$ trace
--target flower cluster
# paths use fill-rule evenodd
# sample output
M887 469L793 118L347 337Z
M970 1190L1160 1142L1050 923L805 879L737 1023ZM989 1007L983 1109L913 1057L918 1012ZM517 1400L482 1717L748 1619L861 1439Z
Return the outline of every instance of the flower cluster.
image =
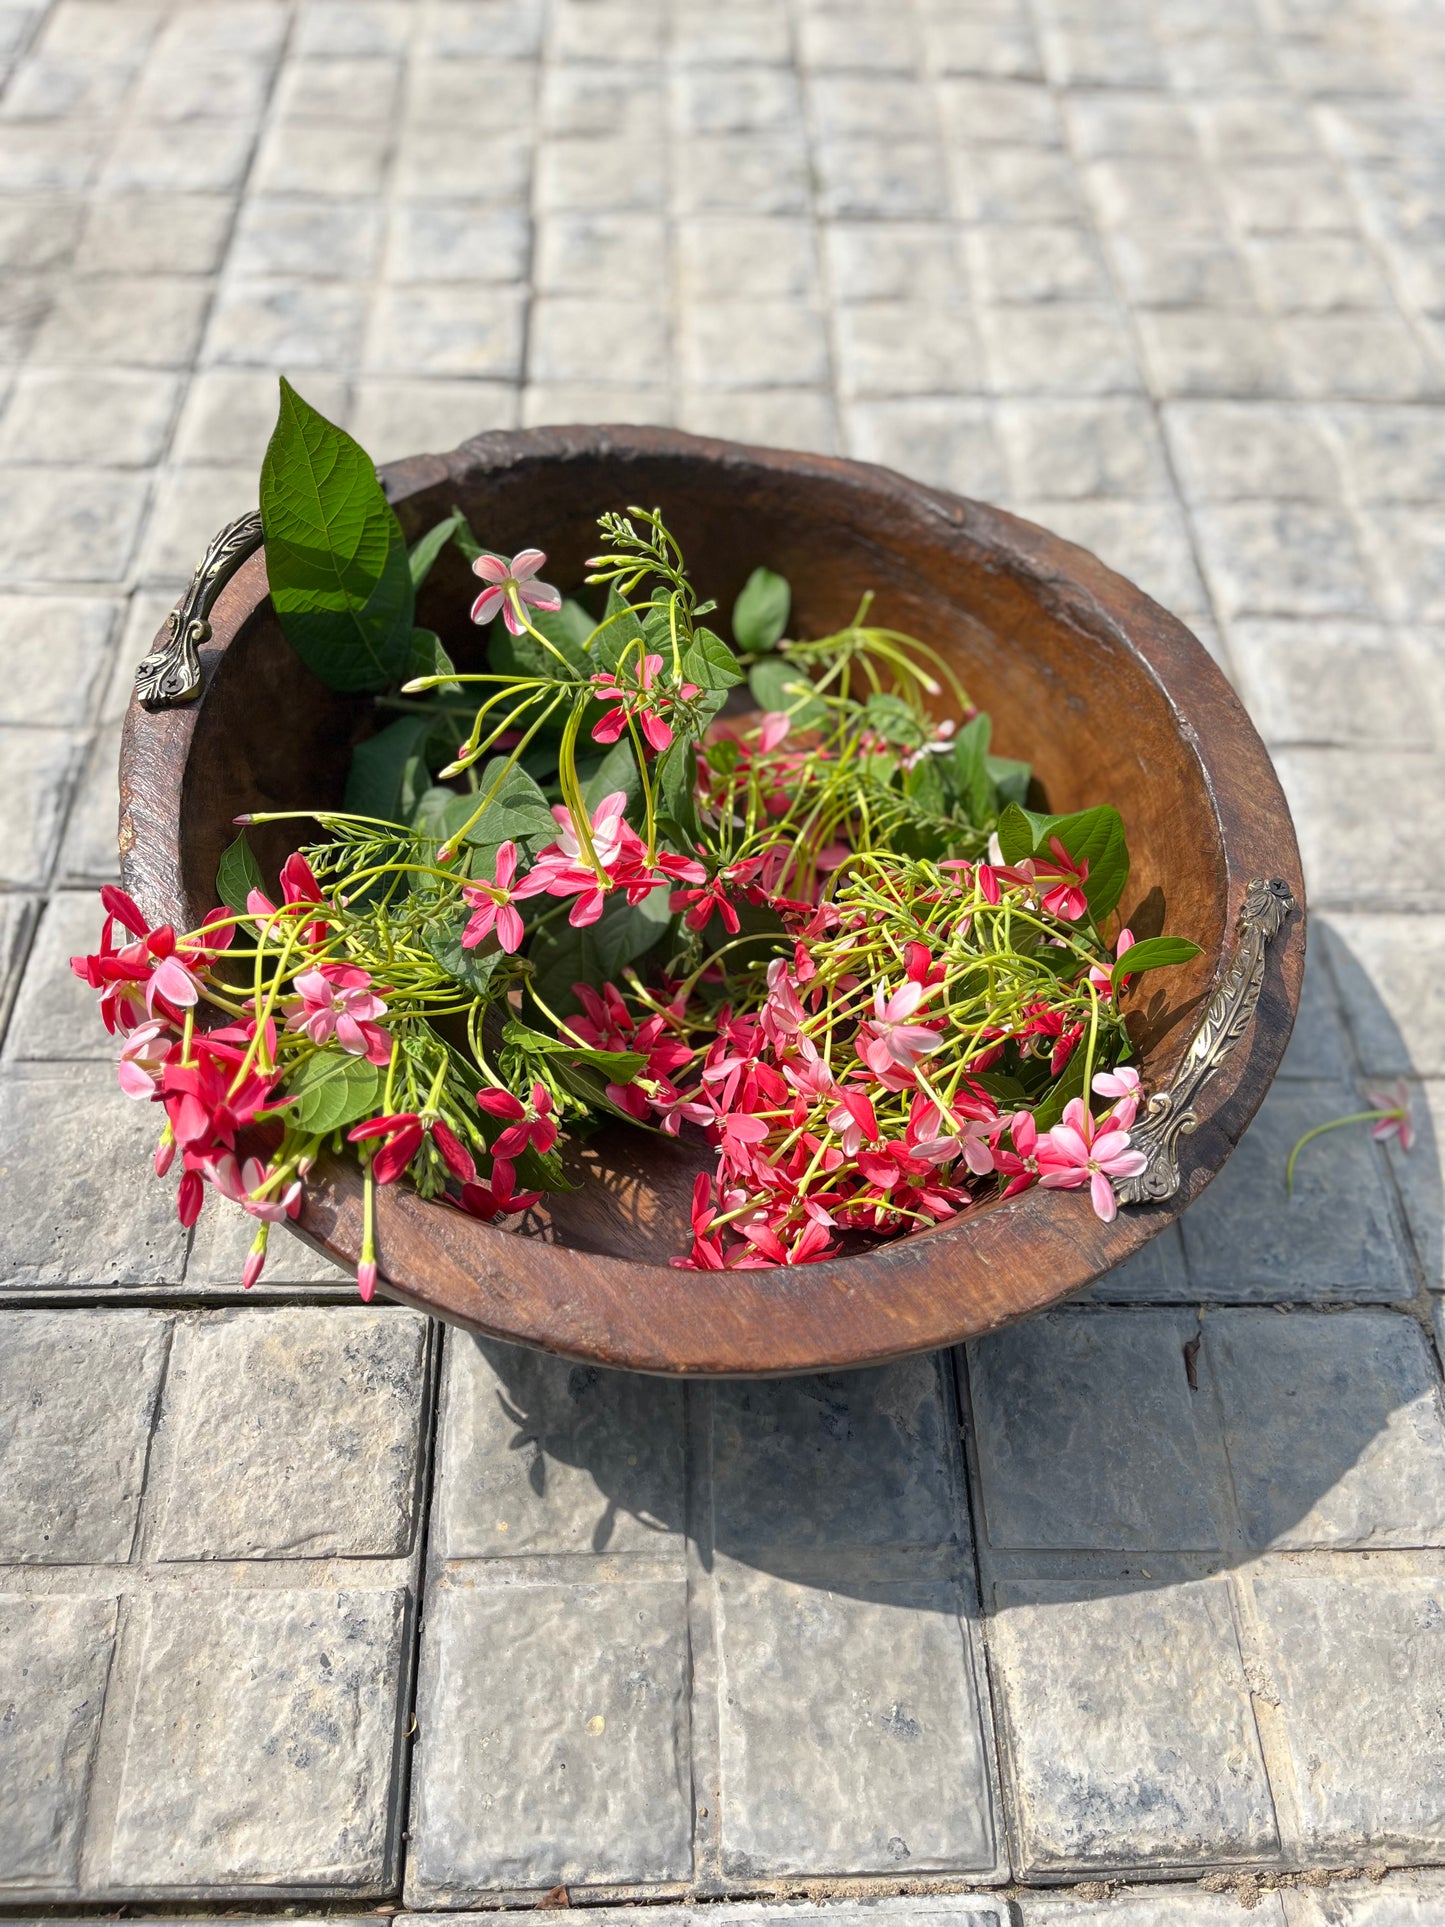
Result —
M365 1184L359 1286L369 1299L380 1275L377 1195L398 1182L487 1224L515 1220L565 1183L563 1156L574 1133L610 1118L689 1140L712 1166L697 1179L685 1267L719 1270L810 1263L1037 1187L1084 1191L1101 1220L1116 1215L1115 1182L1144 1168L1130 1134L1142 1095L1123 1006L1132 976L1194 953L1181 939L1136 939L1116 913L1129 870L1121 822L1107 806L1065 817L1030 814L1028 766L992 755L989 724L932 649L867 620L871 597L842 632L810 642L786 640L787 584L758 570L733 611L737 652L712 631L660 515L634 510L601 518L609 549L589 565L607 603L595 617L538 578L546 554L483 552L459 517L416 546L433 554L454 527L482 583L470 615L493 632L482 667L456 666L438 642L432 670L396 692L402 715L367 745L369 797L390 767L393 797L383 814L315 813L325 839L289 856L270 895L243 834L221 865L218 906L192 934L149 925L133 898L109 888L98 952L73 960L119 1044L122 1091L162 1113L157 1172L179 1167L177 1212L191 1226L210 1188L258 1220L243 1283L260 1275L271 1224L298 1216L329 1155L359 1159ZM467 684L483 685L469 734L443 768L432 744L454 745ZM746 677L754 707L728 700Z

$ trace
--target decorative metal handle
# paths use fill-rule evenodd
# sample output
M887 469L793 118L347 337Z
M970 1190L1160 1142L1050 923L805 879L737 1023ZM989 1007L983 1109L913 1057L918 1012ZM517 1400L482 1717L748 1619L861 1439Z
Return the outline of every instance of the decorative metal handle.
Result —
M1239 944L1222 984L1211 999L1199 1029L1169 1088L1155 1093L1131 1131L1132 1146L1148 1155L1149 1163L1137 1177L1117 1179L1114 1192L1121 1203L1155 1202L1172 1196L1181 1185L1177 1140L1197 1128L1199 1120L1193 1107L1201 1091L1248 1029L1258 1004L1263 981L1267 947L1296 906L1292 892L1282 879L1256 879L1249 884L1238 917Z
M231 522L213 538L196 570L184 598L168 618L166 638L141 661L136 672L135 694L145 707L156 708L188 702L197 697L201 684L198 647L212 636L208 615L218 595L244 561L263 544L260 512L253 510Z

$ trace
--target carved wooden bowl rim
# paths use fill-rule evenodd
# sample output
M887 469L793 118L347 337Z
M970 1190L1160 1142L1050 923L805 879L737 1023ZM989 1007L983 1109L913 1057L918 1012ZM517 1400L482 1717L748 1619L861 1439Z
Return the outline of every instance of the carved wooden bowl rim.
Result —
M1251 1030L1203 1094L1198 1130L1181 1142L1182 1186L1167 1202L1124 1208L1110 1226L1094 1218L1084 1193L1027 1192L947 1224L846 1258L795 1269L700 1274L557 1244L484 1225L397 1184L378 1194L378 1245L384 1294L481 1334L611 1366L665 1374L744 1376L852 1368L959 1342L1057 1302L1127 1259L1175 1220L1224 1164L1274 1080L1298 1006L1304 955L1303 882L1290 814L1265 748L1218 667L1183 625L1087 552L1019 518L868 465L636 427L590 426L482 434L447 456L419 456L381 470L393 503L440 483L549 460L678 458L784 478L798 488L843 481L978 547L1079 627L1124 648L1166 695L1214 811L1232 921L1253 878L1283 877L1301 907L1268 952L1264 992ZM120 756L122 872L150 915L182 920L180 780L217 663L267 595L263 555L252 556L217 598L201 657L203 688L197 703L153 713L131 703ZM361 1242L360 1174L351 1160L328 1158L313 1173L298 1229L307 1240L354 1270ZM1233 951L1232 934L1219 955L1213 984L1221 982Z

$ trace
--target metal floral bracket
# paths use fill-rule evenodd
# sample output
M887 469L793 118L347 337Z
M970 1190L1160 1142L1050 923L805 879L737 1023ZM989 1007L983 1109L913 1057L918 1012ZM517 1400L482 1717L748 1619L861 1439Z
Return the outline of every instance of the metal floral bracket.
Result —
M165 639L140 662L135 677L135 696L145 707L160 708L192 701L200 691L201 681L198 648L212 636L208 615L222 589L249 556L261 547L263 539L260 511L253 510L229 523L211 540L180 604L169 614Z
M1222 984L1211 999L1199 1029L1170 1086L1149 1098L1144 1114L1131 1129L1131 1146L1147 1154L1149 1162L1138 1176L1116 1180L1115 1193L1121 1203L1150 1203L1171 1197L1181 1185L1177 1140L1196 1129L1199 1119L1193 1107L1201 1091L1246 1032L1254 1016L1262 989L1267 947L1297 905L1291 890L1281 879L1256 879L1248 885L1237 921L1239 943Z

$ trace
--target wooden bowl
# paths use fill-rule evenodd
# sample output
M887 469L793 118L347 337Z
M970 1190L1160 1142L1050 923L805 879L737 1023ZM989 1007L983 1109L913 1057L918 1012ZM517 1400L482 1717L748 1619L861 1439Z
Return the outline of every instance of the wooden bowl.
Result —
M944 650L975 700L992 713L997 751L1032 761L1049 807L1061 812L1108 800L1123 812L1135 869L1122 907L1138 935L1166 927L1203 945L1194 963L1139 984L1145 1086L1152 1091L1171 1080L1235 951L1234 922L1251 879L1281 877L1303 904L1297 848L1287 807L1265 750L1223 675L1185 627L1088 553L1002 511L926 488L881 468L637 428L584 427L482 435L447 456L420 456L382 471L389 495L412 540L459 503L489 548L547 547L549 580L580 585L600 510L634 503L662 506L703 592L727 608L759 561L792 581L794 633L820 635L845 623L865 590L876 590L875 618ZM1269 948L1255 1021L1203 1093L1197 1131L1181 1140L1182 1185L1166 1202L1123 1208L1110 1226L1095 1219L1085 1194L1030 1191L865 1253L805 1267L715 1274L675 1270L667 1259L686 1248L690 1187L705 1154L619 1125L592 1138L579 1160L592 1178L519 1233L486 1226L397 1184L380 1193L377 1236L385 1292L477 1332L612 1366L674 1374L777 1374L858 1366L966 1339L1062 1299L1128 1258L1173 1221L1223 1164L1264 1097L1286 1045L1300 993L1305 931L1297 914ZM339 802L352 743L375 726L371 700L331 693L289 652L270 607L263 554L254 554L218 596L196 702L152 712L131 704L121 758L123 876L149 917L189 928L212 906L217 862L240 812ZM355 1267L361 1237L360 1170L339 1157L322 1164L309 1185L299 1228L337 1260ZM479 645L465 618L473 580L450 548L427 581L418 615L465 655ZM290 825L255 835L270 875L291 846Z

